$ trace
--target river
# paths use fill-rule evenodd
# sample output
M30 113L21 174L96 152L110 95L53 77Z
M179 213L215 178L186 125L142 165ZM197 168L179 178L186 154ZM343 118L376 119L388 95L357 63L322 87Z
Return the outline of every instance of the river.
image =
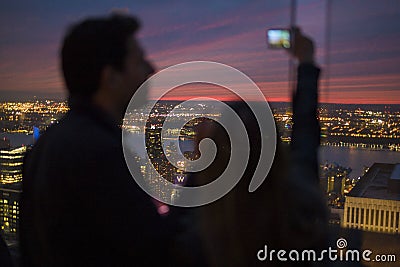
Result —
M342 166L352 168L351 178L356 178L362 174L364 167L370 167L374 162L385 163L400 163L400 152L385 150L374 150L358 148L331 146L321 146L319 153L320 163L328 162L331 163L335 162ZM31 135L21 134L13 134L1 133L0 138L7 137L11 142L11 146L18 146L22 144L27 145L33 143L33 139ZM183 150L189 150L191 143L187 143L183 145ZM139 138L135 138L134 147L139 146L140 140L139 136Z
M400 152L391 151L387 150L375 150L356 148L347 147L327 146L321 146L319 153L320 162L323 163L326 161L330 162L335 162L342 166L352 168L353 172L349 174L351 178L355 178L359 177L362 173L365 166L370 167L374 163L400 163Z

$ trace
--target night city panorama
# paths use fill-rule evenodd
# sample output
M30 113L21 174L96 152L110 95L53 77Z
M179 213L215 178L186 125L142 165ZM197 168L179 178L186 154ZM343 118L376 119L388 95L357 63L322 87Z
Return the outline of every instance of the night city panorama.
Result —
M20 215L24 159L49 129L56 127L71 110L60 64L60 47L65 33L70 25L88 17L108 15L112 13L133 15L139 18L141 27L136 35L146 58L154 65L156 73L177 64L195 61L209 61L221 63L236 69L248 76L258 87L265 99L249 94L244 97L255 103L268 101L275 123L278 146L290 149L294 146L292 137L295 132L295 109L292 104L298 62L290 58L288 51L267 48L266 29L289 28L292 23L299 26L305 35L313 38L315 49L315 65L320 68L318 104L316 111L319 123L318 172L318 189L327 212L328 244L341 252L338 240L345 240L348 249L371 250L370 261L365 258L358 260L358 266L397 266L400 255L400 3L396 1L340 1L318 0L289 1L147 1L98 1L94 3L41 1L40 3L17 1L0 4L1 21L0 66L0 234L14 266L23 266L20 245ZM185 187L194 186L194 175L186 161L169 162L170 156L180 151L189 162L198 160L201 156L199 149L199 138L204 138L200 129L207 127L213 119L219 120L224 113L211 101L199 101L172 114L183 102L198 97L205 97L221 101L232 107L246 101L223 87L208 84L192 83L178 87L166 94L153 106L127 111L118 128L132 136L135 163L150 189L167 202L152 200L160 218L175 216L173 205L167 205L181 198L180 190L165 191L156 180L159 174L162 178L162 183ZM285 194L280 200L295 208L297 197L307 199L306 183L298 182L302 185L294 190L284 185ZM181 128L162 129L167 117L169 121L178 122L186 118L188 122ZM251 251L252 260L248 262L247 251L243 250L243 264L253 267L258 250ZM226 244L231 249L237 243L215 237L218 244ZM159 88L150 88L149 97L154 100L159 94ZM267 179L260 188L277 186ZM272 168L271 172L285 173L284 167ZM209 266L217 266L221 259L207 262ZM230 193L215 202L226 201L232 197ZM142 137L145 141L145 150L138 149ZM235 212L246 218L247 213L238 208ZM213 257L206 247L204 259ZM146 108L151 110L151 116L144 116ZM257 139L250 140L251 145L258 146ZM336 261L334 266L342 266L342 262ZM210 233L217 233L216 227Z

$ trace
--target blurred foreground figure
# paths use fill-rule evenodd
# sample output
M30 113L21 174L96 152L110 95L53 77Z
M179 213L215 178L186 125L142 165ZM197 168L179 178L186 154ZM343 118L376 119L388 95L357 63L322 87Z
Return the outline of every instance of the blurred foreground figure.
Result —
M287 251L284 257L288 258L289 251L296 248L301 255L303 249L315 249L318 259L320 250L328 248L328 235L327 212L324 198L319 186L317 151L320 140L320 130L317 116L318 82L320 70L314 63L314 47L312 41L296 30L295 46L291 53L298 61L297 78L297 87L293 97L293 128L290 146L286 146L278 141L275 159L268 177L256 191L249 193L248 187L257 164L260 151L260 131L255 117L245 103L235 103L231 104L246 126L250 144L250 154L249 163L243 177L233 190L219 200L206 206L199 208L198 213L199 230L202 234L206 253L211 266L315 266L322 262L306 261L279 261L276 255L281 248ZM212 167L192 176L192 179L199 183L210 182L220 175L229 160L230 151L229 138L220 126L209 122L204 125L199 125L199 140L208 137L213 138L218 147L218 153ZM260 253L258 258L258 252L265 249L267 245L267 251Z
M260 139L260 132L254 119L244 105L237 104L233 106L246 125L251 147L249 164L243 178L231 192L221 199L203 207L190 209L196 216L188 216L184 228L175 216L176 208L167 217L161 217L148 195L133 181L123 157L120 125L128 102L137 89L154 71L133 35L140 27L133 17L113 16L109 18L88 19L72 27L65 38L62 49L62 68L69 95L70 110L60 123L50 128L43 134L25 160L22 198L21 203L21 247L23 266L206 266L247 266L271 264L280 265L276 260L260 262L257 258L257 252L268 245L270 249L325 249L327 230L325 204L319 190L317 152L319 141L319 126L316 114L317 104L317 86L319 70L313 63L314 51L312 41L297 32L293 55L299 60L297 90L293 99L293 117L294 123L291 146L286 154L283 147L278 145L277 156L268 178L254 193L247 193L248 185L257 163ZM207 169L193 176L192 180L205 182L218 176L229 159L229 140L210 125L202 134L208 133L221 144L216 161ZM197 247L196 234L200 234L206 254L204 258L200 256L202 250ZM192 232L185 231L189 227L193 227Z
M132 17L115 15L108 18L98 18L88 19L72 27L65 37L61 52L63 73L69 94L70 110L58 124L49 128L38 141L25 160L21 214L21 249L24 266L133 266L140 265L155 266L168 265L179 256L173 253L176 224L171 222L171 216L161 217L148 195L132 179L123 157L120 126L127 104L136 90L154 70L145 58L142 50L134 36L139 27L137 20Z

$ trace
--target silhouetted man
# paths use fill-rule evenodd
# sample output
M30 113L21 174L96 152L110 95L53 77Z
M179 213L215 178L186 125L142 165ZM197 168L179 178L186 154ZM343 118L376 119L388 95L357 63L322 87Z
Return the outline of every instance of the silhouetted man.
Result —
M172 219L161 217L149 197L137 186L126 167L121 145L121 132L120 125L126 107L133 94L146 78L154 72L151 64L147 61L141 48L134 36L139 27L138 21L131 17L114 15L108 18L98 18L88 19L72 27L65 37L61 51L62 69L69 95L70 110L58 124L49 128L38 141L25 161L21 217L21 247L24 266L105 266L168 265L173 257L178 257L170 251L174 248L173 237L176 233Z

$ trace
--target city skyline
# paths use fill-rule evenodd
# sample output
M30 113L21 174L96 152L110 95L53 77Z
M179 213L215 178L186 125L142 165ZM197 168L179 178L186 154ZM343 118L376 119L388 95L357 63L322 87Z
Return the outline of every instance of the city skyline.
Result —
M130 13L138 16L143 24L138 38L145 48L149 58L159 70L172 65L193 60L207 60L220 62L239 69L255 81L269 101L288 101L290 94L288 82L288 57L286 52L269 50L266 45L265 32L267 28L288 26L290 15L290 1L254 1L250 3L243 1L231 1L227 3L205 3L178 1L169 2L153 1L142 3L131 3L131 1L120 1L110 4L105 1L98 1L94 4L74 1L68 3L44 1L40 3L22 3L16 2L1 3L0 52L0 96L4 99L19 99L24 97L43 96L52 96L59 99L66 98L59 69L58 54L60 43L68 25L90 15L104 15L116 10ZM308 0L298 2L297 23L309 35L314 37L317 48L317 61L323 68L321 80L321 102L340 103L363 103L400 104L400 37L398 33L400 22L400 3L396 1L335 1L330 8L331 18L330 25L326 25L327 1ZM194 88L190 86L174 95L166 97L170 99L181 99L197 96L201 93L220 98L227 99L223 90L212 90L206 86ZM327 50L325 28L330 28L330 51ZM329 68L329 90L325 80ZM325 65L328 53L331 64Z

